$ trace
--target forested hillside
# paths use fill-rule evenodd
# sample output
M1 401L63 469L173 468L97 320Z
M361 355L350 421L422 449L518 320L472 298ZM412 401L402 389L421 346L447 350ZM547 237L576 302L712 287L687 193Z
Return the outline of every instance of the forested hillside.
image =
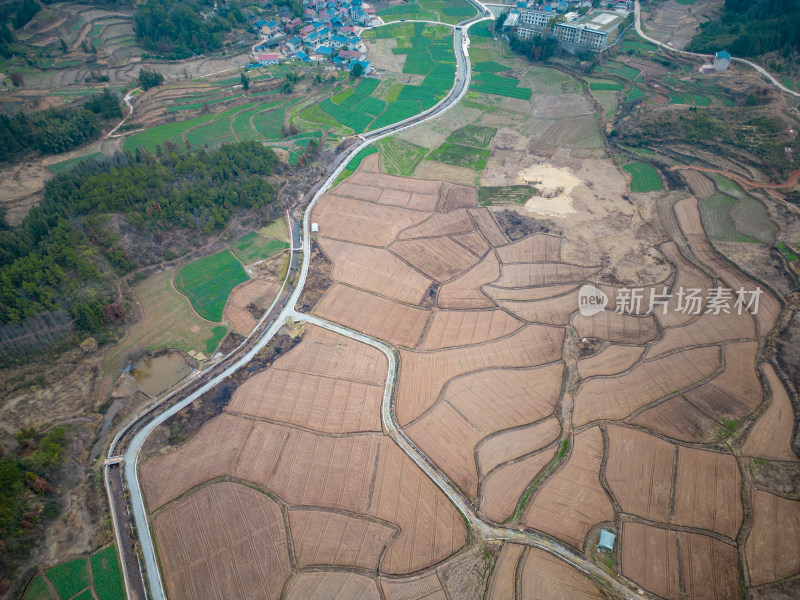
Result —
M209 152L177 153L175 145L159 159L145 152L118 154L102 163L91 163L56 176L47 183L42 202L34 208L18 227L0 232L0 325L30 323L32 327L41 327L40 314L67 311L80 331L96 333L123 317L125 312L115 305L119 277L141 265L141 257L131 255L119 240L124 228L146 231L168 232L183 229L205 234L222 229L236 211L263 207L276 199L276 189L267 179L275 170L279 160L273 151L255 142L244 142ZM109 224L112 215L121 215L113 227Z
M697 52L711 53L721 50L727 50L735 56L748 57L757 57L770 52L778 52L785 59L796 57L800 46L800 0L725 0L722 16L717 20L703 24L699 33L686 49Z
M98 94L79 107L58 109L52 108L29 116L22 112L12 116L0 115L0 162L10 161L31 150L35 150L45 154L53 154L65 152L96 138L105 124L112 120L117 120L123 117L119 100L105 89L102 94Z

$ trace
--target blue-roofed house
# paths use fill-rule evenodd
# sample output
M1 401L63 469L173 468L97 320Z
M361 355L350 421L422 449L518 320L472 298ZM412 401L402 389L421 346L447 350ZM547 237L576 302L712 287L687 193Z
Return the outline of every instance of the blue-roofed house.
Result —
M324 57L329 58L333 55L333 49L329 46L323 46L316 47L315 53Z
M360 64L362 67L362 75L368 75L373 69L369 61L362 61L354 60L348 65L348 70L352 71L353 68L356 64Z
M349 37L347 41L347 46L349 50L355 50L358 45L361 41L359 37L355 36L351 37Z
M325 40L330 39L332 32L329 28L326 27L319 30L317 32L320 38Z
M331 24L334 29L339 30L344 26L342 19L338 17L334 17L331 21Z
M600 533L599 541L598 545L598 549L610 552L613 552L616 535L606 529L602 529Z
M302 51L298 51L295 56L304 62L311 62L311 60L308 55L304 52Z
M343 60L337 56L333 58L331 62L338 68L343 68L345 67L347 63Z
M714 63L714 70L718 72L727 70L731 60L730 54L726 51L720 51L715 54Z
M334 48L341 48L346 45L347 45L348 39L346 36L337 35L333 35L330 40Z
M301 49L303 44L302 39L297 36L294 36L288 40L286 44L287 48L290 52L296 52Z
M354 11L353 18L358 24L362 25L366 25L370 19L369 15L359 8Z
M254 23L253 27L258 30L262 27L268 23L265 19L260 19Z
M268 22L261 27L261 33L266 36L271 36L281 31L281 28L279 24L273 20Z
M553 12L553 8L550 6L548 5L544 7L544 12Z
M568 5L567 0L560 0L558 3L557 8L557 12L564 13L568 10Z

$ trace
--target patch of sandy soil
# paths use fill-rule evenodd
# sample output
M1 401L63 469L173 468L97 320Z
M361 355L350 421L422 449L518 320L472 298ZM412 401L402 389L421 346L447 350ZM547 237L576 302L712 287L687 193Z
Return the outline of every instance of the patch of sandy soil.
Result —
M519 172L517 181L522 184L533 184L539 192L524 205L525 211L545 216L564 216L574 212L571 193L573 189L583 182L566 167L558 167L545 163L541 163L531 166Z
M0 172L0 206L5 212L5 220L11 225L18 225L27 214L31 207L39 203L44 183L54 175L42 165L42 161L26 161L8 167Z
M387 39L365 40L364 43L368 50L369 56L375 68L400 73L402 72L407 54L397 55L393 54L392 49L397 47L397 41L393 38L385 38ZM402 79L408 75L400 75ZM404 80L400 82L406 83Z

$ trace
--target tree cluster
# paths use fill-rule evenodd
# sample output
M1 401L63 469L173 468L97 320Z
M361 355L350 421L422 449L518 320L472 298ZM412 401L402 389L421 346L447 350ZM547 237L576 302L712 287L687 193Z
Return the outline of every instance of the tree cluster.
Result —
M558 43L556 39L550 36L544 35L536 35L526 39L522 39L517 36L512 34L510 37L510 47L516 53L521 54L534 61L545 61L554 55L558 49Z
M18 227L0 232L0 324L23 323L41 312L63 310L70 314L77 329L86 332L103 332L123 314L114 307L118 278L138 266L136 257L128 255L116 235L105 223L110 214L124 214L124 222L141 231L166 232L182 228L209 234L224 227L235 211L260 208L276 200L276 189L265 177L273 173L279 161L274 152L253 141L224 146L213 152L200 151L181 154L173 143L163 151L159 148L160 159L146 152L120 153L105 161L88 163L56 176L47 182L41 203L31 211Z
M157 86L164 82L164 76L159 72L142 68L139 72L138 77L138 81L139 85L144 91Z
M106 90L101 94L94 96L78 108L52 108L30 115L21 112L12 116L0 115L0 162L10 161L31 150L35 150L45 154L61 153L76 147L98 136L104 123L110 119L122 118L119 100Z
M726 0L721 18L702 24L700 31L686 49L696 52L711 53L722 50L727 50L733 55L745 57L757 57L767 52L782 51L785 57L789 57L800 49L800 0L765 0L753 2L752 0Z
M34 541L34 530L43 520L57 516L59 509L58 502L53 496L55 491L51 482L63 464L66 444L64 427L57 427L45 434L33 428L24 428L16 434L17 452L9 456L0 456L0 581L12 577L15 562L27 554Z
M175 59L182 59L216 50L221 48L225 33L236 27L245 27L249 24L237 4L225 5L219 4L217 12L211 13L213 2L201 2L197 0L148 0L138 6L134 14L134 22L137 41L144 47L166 58ZM199 14L204 7L208 13L204 18Z

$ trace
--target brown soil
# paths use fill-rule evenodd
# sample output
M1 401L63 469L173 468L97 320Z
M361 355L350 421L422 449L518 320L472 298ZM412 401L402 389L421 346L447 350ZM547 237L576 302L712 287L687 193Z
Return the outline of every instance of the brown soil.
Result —
M328 258L320 249L316 241L312 238L311 245L311 264L309 268L307 279L303 289L298 299L297 308L300 312L310 313L316 306L323 295L333 283L331 276L333 269L333 264Z

